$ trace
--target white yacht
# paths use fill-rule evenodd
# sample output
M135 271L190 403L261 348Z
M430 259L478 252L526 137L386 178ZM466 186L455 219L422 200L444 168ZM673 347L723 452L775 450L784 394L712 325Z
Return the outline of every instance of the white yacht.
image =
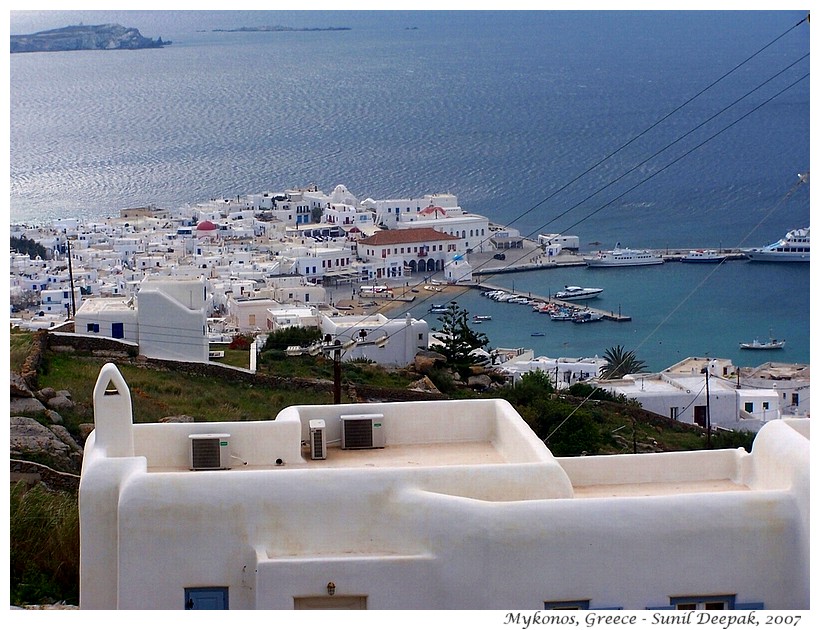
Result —
M568 301L577 300L584 300L593 298L598 296L603 290L602 288L585 287L575 286L565 286L564 290L555 293L555 298Z
M746 256L752 261L773 262L810 262L810 227L790 230L785 236L776 242L761 248L750 249L745 252Z
M590 267L633 266L662 264L664 261L662 257L648 250L635 250L627 248L621 248L619 243L614 250L608 251L600 251L591 256L587 256L583 258L584 262Z

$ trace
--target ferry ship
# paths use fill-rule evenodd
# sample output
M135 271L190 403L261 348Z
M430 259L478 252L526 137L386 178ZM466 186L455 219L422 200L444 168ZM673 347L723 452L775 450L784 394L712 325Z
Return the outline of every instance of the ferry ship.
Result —
M751 261L768 262L810 262L810 227L790 230L783 238L765 247L747 250L745 254Z
M621 248L619 243L614 250L608 251L601 251L591 256L583 257L584 262L590 267L632 266L661 264L664 262L663 258L647 250L635 250L627 248Z

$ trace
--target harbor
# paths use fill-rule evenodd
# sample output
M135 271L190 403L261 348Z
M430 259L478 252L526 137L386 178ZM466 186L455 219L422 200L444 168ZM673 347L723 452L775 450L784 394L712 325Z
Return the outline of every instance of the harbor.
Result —
M575 311L590 313L598 318L618 322L626 322L631 321L632 317L621 312L617 312L591 307L586 304L581 306L576 302L558 299L554 296L543 296L529 292L514 294L512 299L519 298L527 301L518 303L534 306L541 303L547 307L551 305L558 308L565 309L570 312ZM506 292L510 290L495 284L485 283L479 283L474 287L483 293L495 291L502 291Z

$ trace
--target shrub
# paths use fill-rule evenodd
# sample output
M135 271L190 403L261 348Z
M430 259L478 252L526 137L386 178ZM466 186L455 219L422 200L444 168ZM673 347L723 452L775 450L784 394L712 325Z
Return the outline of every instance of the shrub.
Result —
M29 489L24 482L19 482L11 488L10 501L10 579L11 602L15 604L44 604L62 601L79 604L79 519L78 502L76 496L61 492L51 492L39 484Z

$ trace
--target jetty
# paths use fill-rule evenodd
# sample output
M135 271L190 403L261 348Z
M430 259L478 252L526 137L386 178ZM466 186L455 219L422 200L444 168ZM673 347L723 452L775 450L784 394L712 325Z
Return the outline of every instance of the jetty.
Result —
M578 309L580 305L576 302L572 302L558 299L554 297L546 297L528 292L525 294L516 294L523 298L548 304L554 304L561 307ZM583 309L592 313L600 314L603 319L618 322L627 322L632 320L631 316L624 314L620 311L616 312L610 310L598 309L584 304ZM498 290L512 293L511 289L488 283L482 282L474 285L474 287L482 292Z

